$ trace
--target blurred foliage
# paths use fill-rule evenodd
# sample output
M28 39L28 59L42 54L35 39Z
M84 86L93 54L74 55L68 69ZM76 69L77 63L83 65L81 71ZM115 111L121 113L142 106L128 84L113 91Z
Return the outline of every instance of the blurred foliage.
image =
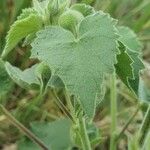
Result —
M20 13L22 9L27 7L31 4L31 0L1 0L0 3L0 53L1 53L5 43L5 38L6 34L9 29L9 26L14 22L16 18Z
M119 20L119 25L126 25L131 28L137 33L140 40L143 45L143 49L141 54L146 65L146 69L141 73L140 85L140 89L139 95L142 101L150 101L150 1L148 0L72 0L74 1L87 3L92 5L98 10L102 10L111 14L111 16ZM37 93L34 91L25 91L18 87L13 85L8 76L0 60L0 67L1 69L0 76L0 101L4 95L6 100L5 102L6 106L16 117L18 119L25 124L29 125L29 121L42 120L50 121L64 115L54 103L54 97L49 93L46 95L41 108L33 106L29 109L33 109L31 116L31 112L27 110L28 104L30 105L33 98ZM16 20L16 18L20 13L22 9L27 7L31 5L31 0L0 0L0 55L5 45L5 38L6 34L9 29L10 25ZM129 92L125 86L118 80L117 84L118 90L118 116L119 120L118 125L118 130L120 131L122 127L131 115L135 112L137 100L133 94ZM106 81L106 85L107 89L106 91L105 100L101 104L98 110L95 118L95 122L98 127L100 127L103 136L106 137L109 135L110 122L109 113L109 93L110 95L109 86L109 82ZM10 144L11 142L15 142L22 137L15 129L11 127L10 123L8 123L6 118L2 114L0 117L0 145ZM129 140L128 147L130 149L136 149L137 144L135 144L137 141L136 137L130 135L137 132L145 111L140 111L135 119L124 134L129 135L128 138L124 137L124 142L120 141L118 146L121 150L127 145L127 141ZM25 56L25 51L29 49L28 47L23 48L20 44L17 51L17 55L11 57L15 65L24 68L34 63L34 61L27 62L26 59L29 55L28 52ZM103 149L108 149L107 145L109 141L104 141L105 145ZM5 79L6 82L4 87L1 86L2 85ZM148 139L145 144L149 145ZM60 97L62 96L60 90L59 92ZM4 123L8 124L4 128ZM146 138L149 139L149 133ZM51 102L46 100L51 99ZM25 118L24 114L27 114Z

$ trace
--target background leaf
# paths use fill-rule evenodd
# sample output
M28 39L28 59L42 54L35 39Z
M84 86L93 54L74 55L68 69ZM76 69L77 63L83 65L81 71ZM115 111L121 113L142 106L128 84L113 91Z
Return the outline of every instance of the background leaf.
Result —
M141 60L139 56L140 51L142 47L140 43L137 38L136 34L130 29L127 27L126 27L120 26L122 27L118 27L118 33L120 36L119 41L121 41L126 48L126 51L127 53L131 58L133 62L131 65L133 70L134 76L134 78L132 79L127 80L129 81L129 85L127 86L131 87L131 88L135 93L136 94L138 95L139 78L139 74L140 70L144 69L144 65Z
M13 83L12 83L10 78L5 69L4 63L0 60L0 100L3 99L6 94L11 90Z
M70 136L70 121L67 119L62 119L49 123L36 123L36 122L31 124L31 129L35 135L39 137L46 145L50 150L67 150L70 146L71 148L72 144ZM19 150L25 150L28 146L28 149L35 150L40 150L35 144L30 142L31 141L24 141L23 143L22 141L20 145L19 143Z
M131 65L133 62L129 55L128 55L126 51L126 47L121 43L119 41L119 47L120 53L117 57L117 61L118 61L116 65L115 64L117 76L118 75L120 78L127 86L129 88L130 88L128 80L130 78L131 80L134 76L133 73L133 69Z

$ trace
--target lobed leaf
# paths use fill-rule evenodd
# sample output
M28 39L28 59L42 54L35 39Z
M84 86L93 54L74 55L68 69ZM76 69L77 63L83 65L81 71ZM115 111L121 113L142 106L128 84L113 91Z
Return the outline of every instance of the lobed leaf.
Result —
M115 32L115 27L113 26L117 23L107 15L101 12L89 16L82 20L82 21L79 25L79 29L78 38L76 39L74 35L69 31L57 26L51 26L37 33L37 37L32 44L32 58L37 58L42 61L46 62L50 67L54 75L58 75L63 81L68 91L75 96L80 99L82 107L87 115L92 118L94 114L96 105L96 96L100 93L104 75L107 73L112 73L114 70L114 65L116 62L116 55L118 52L116 49L116 41L118 37Z

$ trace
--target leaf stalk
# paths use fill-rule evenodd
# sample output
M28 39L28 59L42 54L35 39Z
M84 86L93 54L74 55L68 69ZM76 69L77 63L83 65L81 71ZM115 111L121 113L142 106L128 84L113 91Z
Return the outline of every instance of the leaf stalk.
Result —
M111 131L110 146L110 150L116 150L116 137L117 121L117 99L116 90L117 92L116 87L116 76L115 72L114 72L111 77L110 82L111 86L110 89L111 87L110 92L110 97L111 103L110 101L111 107Z

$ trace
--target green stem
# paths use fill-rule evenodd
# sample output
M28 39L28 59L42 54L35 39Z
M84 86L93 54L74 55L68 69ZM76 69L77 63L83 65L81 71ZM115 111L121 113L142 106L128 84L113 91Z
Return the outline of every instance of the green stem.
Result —
M75 110L72 104L69 94L68 95L67 91L64 91L67 104L69 108L71 114L73 118L74 122L76 122L76 117Z
M32 101L28 104L26 108L26 112L23 113L23 117L27 118L31 115L33 111L33 107L36 107L34 106L39 107L42 103L43 95L41 93L34 99L32 100L34 101ZM19 109L19 111L20 111L20 110Z
M73 116L72 115L68 110L61 100L59 98L57 95L57 94L55 90L52 90L52 95L55 96L53 97L57 99L55 101L57 105L57 106L61 109L68 118L74 122Z
M79 139L80 137L82 148L82 150L92 150L88 134L87 133L85 118L82 113L80 117L77 117L76 115L75 108L73 106L69 95L65 90L64 94L65 92L66 103L67 101L68 106L72 116L73 116L74 123L73 121L73 123L78 125L78 129L80 130L76 130L76 136L77 134ZM78 121L76 120L79 120L79 123L77 123Z
M116 74L114 73L111 78L111 85L110 94L111 98L110 96L111 104L111 133L110 146L110 150L116 150L116 137L117 121L117 116L116 118L117 114L117 99L116 90L117 92L116 87Z
M144 140L148 130L150 129L150 105L149 105L145 114L141 127L139 131L139 133L140 137L139 142L142 144Z
M86 126L85 119L83 116L79 121L80 131L82 143L82 149L85 150L92 150L89 138L87 132Z
M130 117L129 119L119 134L116 139L116 141L118 141L124 133L125 131L133 120L139 111L141 106L142 105L138 105L137 109L136 110L132 116L131 115L131 119Z
M144 141L144 143L142 147L142 150L147 150L150 149L150 141L149 143L150 136L150 132L148 132ZM146 148L147 148L148 149L146 149Z
M22 124L17 120L9 113L7 109L5 109L0 103L0 108L1 110L13 125L15 126L22 132L30 139L36 144L43 150L48 150L48 149L42 141L37 137L29 130Z

